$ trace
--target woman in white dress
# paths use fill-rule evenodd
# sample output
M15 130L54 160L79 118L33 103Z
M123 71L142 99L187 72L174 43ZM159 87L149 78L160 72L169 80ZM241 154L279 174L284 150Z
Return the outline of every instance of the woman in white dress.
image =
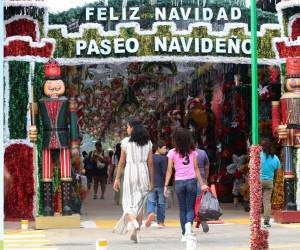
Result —
M154 189L153 167L152 150L152 145L149 134L140 122L133 118L129 118L127 125L127 132L129 136L123 139L121 145L121 156L119 161L117 173L114 185L114 191L120 191L120 178L122 174L124 166L126 165L124 173L123 194L122 201L123 215L115 227L113 232L121 234L127 233L130 225L131 227L131 234L130 239L137 243L140 241L140 230L142 222L144 206L147 200L148 192Z

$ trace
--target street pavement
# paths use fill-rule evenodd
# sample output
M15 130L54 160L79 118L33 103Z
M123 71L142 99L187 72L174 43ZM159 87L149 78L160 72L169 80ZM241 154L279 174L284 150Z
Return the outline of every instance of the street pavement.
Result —
M185 249L185 243L180 242L180 226L178 218L178 208L175 200L167 210L166 219L166 223L167 227L159 230L154 222L151 228L142 228L141 234L142 242L138 244L131 243L129 240L129 235L117 235L112 233L112 229L121 216L122 212L121 207L115 205L113 199L112 188L109 184L106 199L104 200L92 200L91 195L83 202L81 229L61 229L38 231L34 231L34 224L30 223L30 231L19 231L20 223L14 222L5 223L5 249L32 250L40 249L53 250L96 250L96 239L104 239L108 241L108 250L181 250ZM250 228L249 213L244 212L241 206L235 207L231 204L221 204L224 211L223 220L223 224L210 225L210 230L208 234L203 233L201 229L196 229L197 239L197 249L210 250L210 249L221 250L244 250L249 249ZM300 224L290 224L284 225L273 223L269 230L270 236L270 249L295 250L300 248Z

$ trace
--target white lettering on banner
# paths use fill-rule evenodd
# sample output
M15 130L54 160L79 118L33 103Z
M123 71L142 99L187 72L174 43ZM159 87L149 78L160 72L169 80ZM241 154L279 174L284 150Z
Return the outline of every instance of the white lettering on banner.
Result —
M138 16L139 11L139 7L131 7L130 9L132 12L132 14L131 14L129 19L134 21L139 20L140 20L140 16Z
M249 39L247 39L243 41L242 44L242 50L244 54L250 55L251 53L251 40Z
M205 53L211 53L213 49L213 43L211 39L207 38L203 38L202 40L201 38L201 49L202 51L200 52Z
M106 15L107 11L106 13L106 8L98 8L97 13L97 20L100 21L105 21L107 19Z
M102 40L101 42L101 46L100 53L103 55L107 55L111 54L112 50L111 46L111 42L108 40Z
M93 16L94 14L93 10L94 12L94 8L86 8L86 21L90 21L90 16Z
M215 14L212 9L208 7L202 8L203 9L197 8L187 8L181 7L179 8L173 7L168 10L166 7L156 7L154 10L155 21L178 21L185 20L183 21L192 20L199 21L201 20L200 16L200 12L202 12L202 21L211 21L214 19L218 21L221 20L228 21L230 17L230 19L235 21L241 19L242 14L240 8L236 7L233 7L226 9L222 6Z
M77 40L76 43L76 55L79 56L81 55L82 50L85 50L87 46L87 42L83 40Z
M155 52L167 52L172 53L191 52L193 49L195 53L208 54L214 52L217 54L237 54L239 55L241 51L247 55L251 54L251 41L249 38L241 43L241 40L236 38L224 39L226 38L216 38L214 42L211 38L195 38L177 37L173 37L169 42L166 37L155 37L154 42Z
M240 39L234 39L236 40L230 39L228 41L228 54L232 54L234 50L235 55L236 54L240 54Z
M137 39L135 38L130 38L126 40L126 48L128 52L133 54L137 52L138 52L139 48L139 43Z
M87 54L89 55L94 54L100 54L100 52L97 44L95 40L91 40L89 46Z
M241 9L237 7L226 8L222 7L214 13L212 9L207 7L201 8L190 8L179 7L181 8L173 7L169 9L165 7L155 7L154 10L155 21L185 21L190 20L201 21L200 14L202 12L202 21L211 21L214 19L218 21L221 20L228 21L230 16L230 19L236 21L242 18L242 14ZM140 14L139 16L140 8L136 7L122 8L120 12L111 7L101 7L97 8L87 7L85 10L86 21L94 20L103 21L117 21L122 20L137 21L141 19Z
M242 13L240 9L241 8L236 7L232 7L234 8L231 8L231 20L237 20L241 19L242 15Z
M181 37L181 41L183 49L184 52L188 52L190 51L193 40L193 38L188 38L188 41L185 41L187 40L183 37Z
M203 19L204 21L208 21L212 20L213 16L213 12L212 9L208 8L203 8Z
M185 53L193 52L197 54L207 54L215 52L217 54L234 54L239 55L241 52L246 55L251 55L251 40L247 39L243 41L237 38L216 38L213 40L209 38L175 37L173 37L169 40L165 37L156 37L154 39L154 52L159 53L159 52L178 53L184 52ZM81 40L76 40L76 55L81 56L84 52L88 55L103 55L107 56L112 53L119 54L134 54L138 52L140 47L139 41L135 38L124 39L122 38L116 38L112 40L103 39L98 45L96 40L93 39L88 42Z
M117 54L125 54L125 46L124 39L120 38L118 38L114 40L115 52Z
M166 8L164 7L165 8L160 8L156 7L155 10L155 20L166 20Z
M180 52L181 52L181 47L180 45L177 37L176 37L172 39L170 43L169 50L167 51L171 52L175 52L173 51Z
M165 37L159 38L161 37L155 37L155 52L160 52L158 51L166 52L167 50L167 38Z
M218 14L217 19L219 21L222 19L226 21L228 21L228 19L225 8L223 7L221 7Z
M109 8L110 15L110 19L111 21L115 21L119 20L119 17L115 16L114 15L114 8L112 7Z
M102 40L99 45L98 43L97 45L97 41L93 39L89 41L88 45L87 42L83 40L77 40L76 43L76 55L79 56L87 49L87 55L103 55L107 56L111 54L113 52L116 54L123 54L128 53L133 54L139 51L139 41L135 38L130 38L126 40L122 38L117 38L112 41L108 40Z
M127 21L125 20L134 21L140 20L139 12L140 8L138 7L122 8L121 13L120 13L113 8L114 7L106 8L107 7L92 8L88 7L90 8L86 8L85 14L86 18L86 21L90 21L95 15L96 12L97 14L96 20L101 21L116 21L120 20Z
M216 38L216 53L226 53L226 40L223 38Z
M175 21L174 20L180 21L180 18L176 8L171 8L170 15L169 14L169 19L167 20L171 21Z

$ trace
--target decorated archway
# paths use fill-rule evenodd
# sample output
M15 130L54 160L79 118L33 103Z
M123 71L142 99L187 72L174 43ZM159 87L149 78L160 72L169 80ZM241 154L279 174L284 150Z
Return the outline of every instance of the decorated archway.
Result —
M42 95L41 90L44 80L43 64L53 56L59 63L66 66L66 73L69 66L79 65L99 65L99 71L102 65L113 63L117 64L135 62L137 66L141 63L159 62L162 66L164 62L179 63L215 63L250 64L250 34L247 20L246 7L237 5L229 8L213 1L210 5L204 6L195 1L184 4L171 2L165 5L151 2L148 8L142 8L137 4L124 2L123 10L109 2L99 3L87 6L79 10L78 19L68 24L54 24L49 21L49 14L43 1L7 1L5 12L5 25L6 29L5 46L5 110L7 115L5 119L5 131L7 150L11 147L19 144L33 146L29 143L27 132L30 121L30 115L29 104L33 97L37 101ZM258 35L258 48L259 64L281 66L285 61L285 57L299 54L298 29L299 17L295 8L298 3L294 1L286 1L277 6L279 22L270 14L261 13L260 17L263 23L268 18L275 22L260 25ZM39 191L39 180L41 172L41 134L37 146L37 153L33 158L36 164L34 172L35 179L27 180L35 187L37 195ZM40 196L36 197L32 212L34 216L41 213L39 204ZM116 79L114 85L121 84ZM30 191L27 195L34 196ZM55 18L50 14L50 20ZM203 64L204 68L210 66ZM147 20L146 24L141 21ZM217 29L218 23L221 28Z

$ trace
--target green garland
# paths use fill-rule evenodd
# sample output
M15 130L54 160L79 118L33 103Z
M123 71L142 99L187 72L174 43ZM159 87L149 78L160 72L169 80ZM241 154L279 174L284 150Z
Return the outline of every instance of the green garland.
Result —
M28 97L29 99L28 91L29 69L29 63L25 62L11 61L9 64L9 87L10 91L9 106L9 114L8 123L10 134L10 139L27 139L27 125Z
M38 215L42 215L42 208L41 191L42 193L40 182L41 184L42 174L42 148L43 128L42 123L38 118L37 125L38 131L39 131L37 143L37 147L38 167L38 195L37 193L38 201ZM44 68L43 64L40 64L40 63L35 65L34 80L34 96L35 102L42 98L43 94L43 89L42 89L44 81Z
M194 52L194 47L191 48L190 52L174 52L172 53L154 52L154 37L167 37L168 42L173 37L180 37L178 36L173 36L168 25L163 25L158 27L157 33L153 35L140 35L136 33L134 28L122 28L120 31L120 35L114 37L110 36L104 38L106 39L111 41L116 38L120 38L127 39L131 37L138 39L140 46L139 51L134 55L133 54L127 55L121 55L124 57L131 56L156 56L160 55L185 56L197 56L202 55ZM56 30L50 30L48 36L56 40L56 46L55 57L60 58L76 58L75 49L77 38L64 38L61 33L60 29ZM267 30L265 36L258 38L258 46L259 58L265 58L270 59L275 58L275 54L272 48L272 37L280 37L280 29L277 30ZM216 37L209 35L205 27L194 28L190 35L180 36L185 38L194 37L202 38L204 37L209 38L215 43ZM82 39L88 42L93 39L99 44L104 37L100 35L96 29L89 29L84 31ZM235 28L230 31L228 35L223 38L228 39L236 37L242 40L249 39L251 37L244 35L244 28ZM209 56L222 56L222 54L218 54L215 52L211 52ZM251 57L243 55L241 51L240 54L231 55L237 57ZM90 58L95 57L92 55L83 54L82 58ZM108 57L121 57L119 55L112 53Z

